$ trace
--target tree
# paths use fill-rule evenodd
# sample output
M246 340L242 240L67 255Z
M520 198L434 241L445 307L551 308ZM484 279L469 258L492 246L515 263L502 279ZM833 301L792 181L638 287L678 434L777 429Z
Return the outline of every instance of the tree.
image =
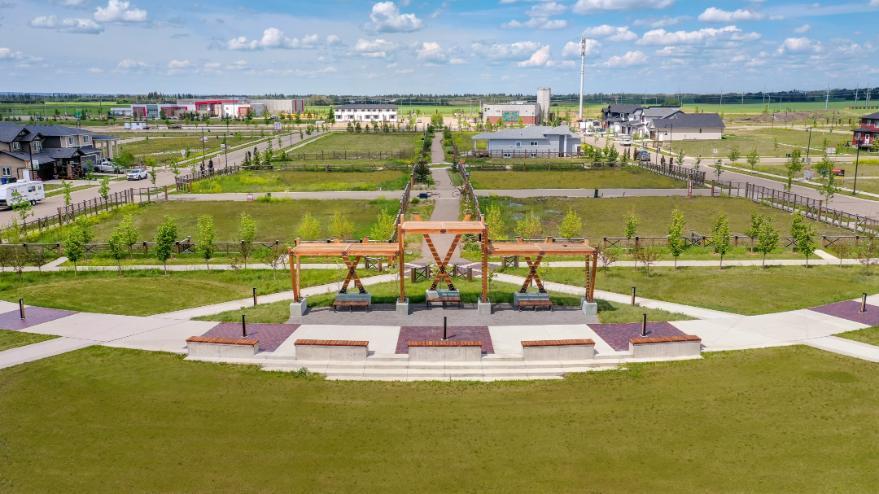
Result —
M350 239L353 235L354 227L350 220L348 220L342 212L336 210L331 220L329 229L329 233L332 238L341 240Z
M109 181L109 177L104 176L101 180L99 191L100 196L106 201L108 200L109 196L110 186Z
M61 184L64 200L65 206L69 206L71 203L72 184L64 179Z
M376 220L371 229L369 235L371 239L389 240L394 234L396 216L392 211L383 209L377 215Z
M330 123L334 123L335 122L334 109L331 105L328 110L326 118L326 122Z
M809 258L817 248L814 239L815 231L811 224L809 224L801 212L795 213L791 228L791 235L794 241L797 250L805 257L807 267Z
M527 239L537 238L542 232L542 224L539 218L533 210L530 210L523 218L516 223L515 230L516 234L520 237Z
M213 216L207 215L201 215L197 221L197 233L196 246L198 254L205 260L206 266L209 270L209 263L213 256L215 251L215 233Z
M162 224L158 227L155 240L156 259L163 263L164 271L167 275L167 260L171 257L177 237L177 229L175 221L172 217L166 216Z
M111 256L116 260L118 269L120 274L122 273L122 268L121 261L128 253L125 243L123 232L121 232L118 225L113 231L108 240L108 246Z
M828 176L832 175L833 167L833 162L829 158L829 156L825 153L823 156L821 161L814 166L815 171L823 178L827 178Z
M683 234L685 225L685 220L683 214L678 210L676 209L672 211L672 218L667 239L668 247L674 258L674 267L677 268L677 260L687 247L686 241Z
M831 173L824 178L824 179L819 190L824 198L826 204L828 204L838 191L839 190L836 184L835 174Z
M719 159L717 159L714 164L714 169L716 177L716 179L718 182L721 175L723 167L722 165L722 161Z
M12 206L13 210L17 213L23 224L25 223L27 218L31 215L33 208L33 204L22 196L17 190L13 190L11 196Z
M242 212L239 218L238 238L239 240L239 249L244 261L244 268L247 269L247 261L248 257L252 251L256 233L256 225L251 216L246 213Z
M77 272L77 263L84 256L86 243L81 226L77 224L75 224L68 228L68 229L64 244L66 257L73 263L75 275Z
M126 214L118 225L117 229L120 231L124 245L127 247L129 254L131 253L133 246L138 240L138 232L134 225L133 214Z
M759 156L757 152L756 148L753 148L748 154L746 158L747 162L753 171L759 162Z
M736 163L741 156L741 154L737 146L733 146L729 152L728 157L731 163Z
M723 257L728 253L731 248L729 224L728 219L725 215L722 214L717 216L712 227L711 236L712 244L714 252L720 256L720 266L722 270Z
M779 240L779 234L772 224L771 220L764 218L759 227L757 234L757 239L756 250L762 254L762 266L765 267L766 256L777 248Z
M581 217L572 209L569 209L560 224L559 231L560 236L564 238L579 238L582 234L583 226Z
M321 222L312 216L310 212L306 212L303 216L297 228L296 234L298 238L309 240L317 240L321 235Z
M626 219L625 228L625 235L627 240L631 241L637 235L638 219L634 212L630 212Z
M497 240L506 239L507 237L507 227L504 220L502 210L498 204L491 204L486 208L485 221L489 234L489 238Z
M801 158L801 152L798 148L792 151L792 152L785 166L787 180L786 185L786 190L791 191L793 178L803 169L803 162Z

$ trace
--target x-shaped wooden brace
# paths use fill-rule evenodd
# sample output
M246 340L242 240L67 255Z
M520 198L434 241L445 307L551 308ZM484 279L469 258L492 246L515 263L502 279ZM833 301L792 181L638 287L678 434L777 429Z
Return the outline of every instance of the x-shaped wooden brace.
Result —
M524 257L529 269L529 272L520 290L520 293L526 293L532 281L536 284L540 293L546 293L541 280L537 272L538 269L542 260L542 256L537 256L533 262L530 257Z
M424 238L433 258L437 264L438 269L431 285L430 290L435 290L438 284L441 280L445 280L449 290L455 290L452 278L446 270L449 263L460 240L461 236L456 234L445 256L442 261L429 235L425 234Z
M353 257L353 261L351 256L343 256L343 261L347 267L348 271L339 293L347 293L347 289L350 282L353 281L355 286L359 291L359 293L366 293L366 291L362 284L356 271L357 266L361 260L360 256Z

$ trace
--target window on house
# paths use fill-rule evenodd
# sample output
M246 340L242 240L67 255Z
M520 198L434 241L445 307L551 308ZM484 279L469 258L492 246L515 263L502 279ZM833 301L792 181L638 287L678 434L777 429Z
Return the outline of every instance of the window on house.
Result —
M2 173L2 176L11 176L12 174L12 172L11 167L2 167L2 169L0 169L0 173Z
M67 145L69 146L73 146L74 144L74 137L72 136L68 136L67 139Z
M41 143L40 141L35 141L31 143L31 148L32 152L37 153L41 152L42 148Z
M530 145L533 146L538 146L538 142L536 141L531 141Z
M84 134L83 139L84 144L89 144L91 140L90 136Z
M12 142L11 145L11 151L19 151L21 148L20 143L18 142Z
M516 144L517 149L519 147L521 147L521 142L517 141Z

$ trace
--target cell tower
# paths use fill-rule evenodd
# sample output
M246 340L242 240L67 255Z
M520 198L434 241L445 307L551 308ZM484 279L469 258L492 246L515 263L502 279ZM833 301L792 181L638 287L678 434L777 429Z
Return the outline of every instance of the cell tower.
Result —
M579 99L579 103L578 120L583 122L583 103L584 89L585 67L586 43L586 36L581 37L580 48L581 61L580 78Z

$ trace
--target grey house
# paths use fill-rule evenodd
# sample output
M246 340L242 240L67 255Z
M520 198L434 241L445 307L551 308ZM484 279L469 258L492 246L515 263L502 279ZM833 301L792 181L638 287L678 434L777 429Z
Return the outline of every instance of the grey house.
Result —
M506 129L495 132L478 134L473 137L473 141L484 140L488 142L488 155L494 157L564 157L578 154L581 139L566 126L553 127L545 126L529 126L524 128Z

